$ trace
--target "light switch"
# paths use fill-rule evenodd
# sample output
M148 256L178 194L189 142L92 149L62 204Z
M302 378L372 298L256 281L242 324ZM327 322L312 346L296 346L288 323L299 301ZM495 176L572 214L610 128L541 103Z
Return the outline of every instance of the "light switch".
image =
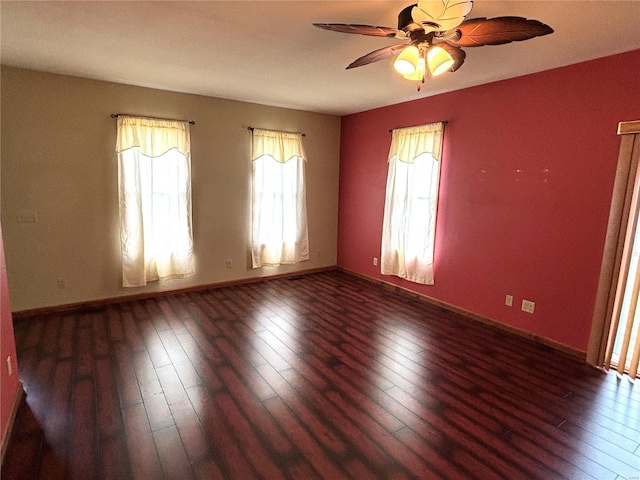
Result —
M34 211L22 210L17 213L17 219L18 223L36 223L38 219L37 218L37 213Z

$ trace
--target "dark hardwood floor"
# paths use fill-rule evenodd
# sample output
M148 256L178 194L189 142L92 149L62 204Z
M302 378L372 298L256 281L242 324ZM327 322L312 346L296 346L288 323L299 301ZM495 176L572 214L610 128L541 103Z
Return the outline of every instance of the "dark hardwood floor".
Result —
M565 354L338 271L130 302L93 310L20 319L15 324L20 374L26 392L2 468L2 479L216 479L343 479L436 479L640 479L640 385L598 371Z

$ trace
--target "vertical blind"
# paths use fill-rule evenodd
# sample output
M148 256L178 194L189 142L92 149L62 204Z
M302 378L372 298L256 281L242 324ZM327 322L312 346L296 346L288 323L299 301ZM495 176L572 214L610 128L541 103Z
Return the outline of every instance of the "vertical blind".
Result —
M627 227L620 271L617 284L613 311L605 356L604 367L608 369L614 364L619 374L626 372L633 378L637 377L640 360L640 335L638 334L640 322L640 312L638 308L638 301L640 294L640 231L638 227L640 212L640 170L637 170L633 191L633 198Z
M619 123L618 130L621 140L604 251L587 355L587 362L606 369L615 368L619 374L628 373L631 378L638 378L640 347L638 299L640 290L640 234L638 226L640 213L640 121Z

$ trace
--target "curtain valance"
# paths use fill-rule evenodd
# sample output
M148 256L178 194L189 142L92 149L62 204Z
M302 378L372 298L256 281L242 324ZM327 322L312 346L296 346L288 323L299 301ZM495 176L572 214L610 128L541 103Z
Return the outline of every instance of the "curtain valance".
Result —
M143 155L154 158L163 155L172 149L176 149L186 157L190 157L190 131L188 122L122 115L117 117L118 127L116 150L117 154L134 147L138 147Z
M392 130L392 140L388 160L396 157L401 161L405 163L414 163L415 159L425 152L432 155L435 160L440 161L442 150L442 132L445 127L443 122L429 124Z
M285 163L293 158L298 157L306 161L306 157L302 142L302 134L265 130L253 128L252 155L252 162L265 155L271 156L276 161L280 163Z

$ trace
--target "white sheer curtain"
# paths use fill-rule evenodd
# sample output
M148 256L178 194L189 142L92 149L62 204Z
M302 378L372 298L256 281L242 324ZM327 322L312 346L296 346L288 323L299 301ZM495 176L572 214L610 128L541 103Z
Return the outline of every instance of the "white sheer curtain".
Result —
M394 275L416 283L434 285L433 257L439 181L444 123L431 124L394 130L388 159L389 163L385 202L381 255L381 273L385 275Z
M306 205L305 176L305 153L303 147L301 134L254 129L252 143L253 184L252 189L252 262L253 268L297 263L309 259Z
M119 115L117 123L117 144L116 148L118 159L120 222L123 277L123 286L128 287L142 286L151 281L185 277L194 273L191 209L190 131L188 122Z

